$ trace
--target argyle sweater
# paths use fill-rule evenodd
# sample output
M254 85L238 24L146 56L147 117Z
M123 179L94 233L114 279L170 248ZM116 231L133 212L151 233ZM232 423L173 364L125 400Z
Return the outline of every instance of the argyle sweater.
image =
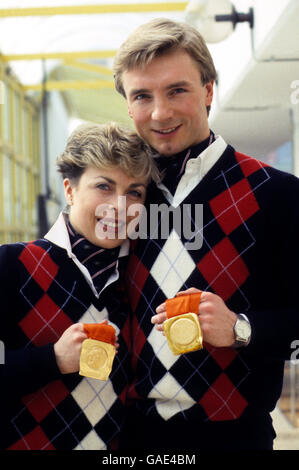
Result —
M284 362L293 351L291 342L299 336L299 303L298 298L299 274L299 180L291 175L277 170L255 159L237 152L229 145L223 152L200 182L188 192L178 206L189 205L189 219L182 216L182 224L191 223L192 231L202 238L202 246L197 249L187 249L187 242L195 241L185 237L183 227L177 236L170 219L170 236L166 239L157 234L167 211L161 212L156 226L152 226L150 234L135 242L128 269L128 286L133 315L132 319L134 380L128 394L145 416L159 417L174 424L176 419L199 423L232 420L266 414L273 410L281 392ZM220 296L232 311L246 314L252 326L251 344L241 349L217 348L204 342L204 349L178 356L172 354L163 335L150 322L157 306L180 291L191 287L212 292ZM171 205L164 192L152 185L148 194L148 213L150 218L150 203ZM195 204L203 204L203 228L197 223L193 209Z
M1 387L0 392L0 448L5 449L37 450L68 449L113 449L117 444L117 438L124 419L129 366L128 361L128 318L121 302L122 294L115 283L106 287L98 299L71 257L67 256L67 251L45 239L32 242L0 246L0 277L1 321L0 338L5 346L5 364L0 366ZM70 325L77 322L89 323L100 322L107 318L110 324L115 326L118 336L119 348L114 360L112 371L108 380L104 381L82 377L78 373L62 375L57 367L53 345Z

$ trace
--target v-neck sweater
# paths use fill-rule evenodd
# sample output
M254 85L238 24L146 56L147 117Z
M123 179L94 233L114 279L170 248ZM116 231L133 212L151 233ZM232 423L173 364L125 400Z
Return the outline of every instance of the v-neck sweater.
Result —
M185 422L229 421L248 416L266 415L274 409L282 389L284 362L293 353L292 344L299 335L298 271L299 259L298 237L299 229L299 181L296 177L273 168L256 159L238 152L219 138L195 160L192 171L187 168L173 196L162 183L157 187L153 184L148 192L147 207L150 213L150 204L166 207L166 212L162 211L151 236L138 240L131 255L127 279L133 313L133 363L135 374L129 393L145 417L158 416L174 425L181 417ZM169 349L165 338L150 322L157 306L177 293L191 287L212 292L220 296L232 311L246 314L252 326L252 337L249 345L241 349L217 348L206 343L203 350L175 357ZM167 208L194 208L197 204L202 205L203 225L199 225L191 209L182 219L182 225L188 222L193 232L203 240L199 249L186 249L191 240L184 236L184 227L174 227L170 224L169 237L155 236L163 218L168 216ZM202 163L206 161L207 154L212 163L201 176Z

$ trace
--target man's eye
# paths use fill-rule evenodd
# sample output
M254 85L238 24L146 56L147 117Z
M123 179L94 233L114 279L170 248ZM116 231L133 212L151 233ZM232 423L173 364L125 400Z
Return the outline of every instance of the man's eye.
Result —
M101 190L108 190L110 189L108 184L104 183L101 183L97 185L97 188Z
M176 94L184 93L186 90L183 88L177 88L173 90L173 93Z
M144 94L138 94L140 95L136 95L134 98L134 101L141 101L149 97L148 95Z

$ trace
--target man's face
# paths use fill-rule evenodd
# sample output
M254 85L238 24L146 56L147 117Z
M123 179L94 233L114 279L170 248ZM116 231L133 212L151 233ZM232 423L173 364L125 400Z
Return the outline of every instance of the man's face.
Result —
M140 136L162 155L173 155L202 141L209 136L209 128L206 107L212 104L213 92L213 82L202 85L199 68L195 61L184 50L180 50L154 58L147 66L134 68L123 73L123 84L127 100L129 115L133 118L136 129Z

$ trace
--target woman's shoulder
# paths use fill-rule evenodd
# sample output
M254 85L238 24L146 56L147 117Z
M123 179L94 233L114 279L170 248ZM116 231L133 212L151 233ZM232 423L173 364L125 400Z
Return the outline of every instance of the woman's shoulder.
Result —
M29 241L23 241L12 243L1 244L0 247L0 255L3 256L13 256L24 251L24 250L31 249L34 251L38 251L41 249L47 249L51 243L45 239L35 239L37 240Z
M52 257L58 248L49 241L45 239L37 239L32 241L25 241L6 244L0 245L0 264L3 269L3 265L8 263L11 267L19 262L26 263L30 262L30 264L34 262L39 263L43 259L53 258Z

